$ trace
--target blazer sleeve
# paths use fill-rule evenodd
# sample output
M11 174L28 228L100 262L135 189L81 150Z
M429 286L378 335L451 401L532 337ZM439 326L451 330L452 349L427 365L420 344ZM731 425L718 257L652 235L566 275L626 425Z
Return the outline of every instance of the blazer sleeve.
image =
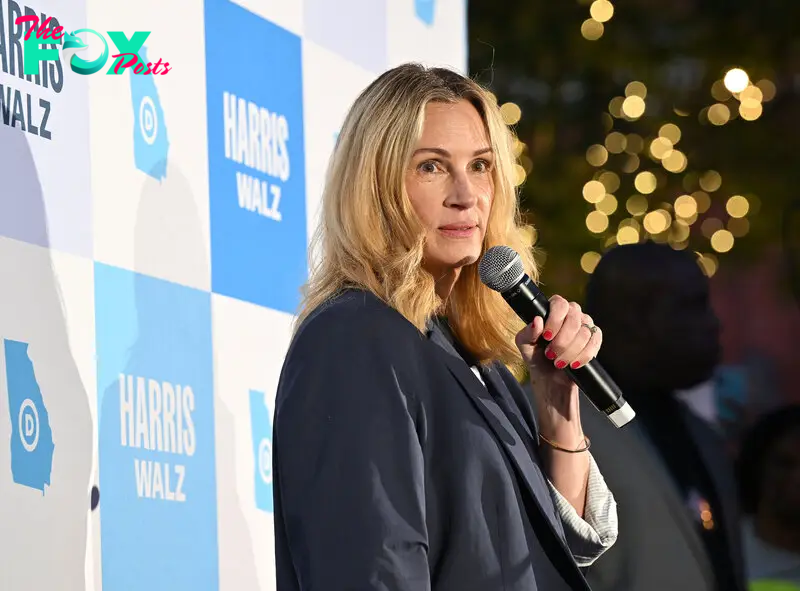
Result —
M556 508L561 518L568 546L578 566L583 567L590 566L616 542L618 535L618 518L616 501L605 481L594 458L590 454L589 458L590 464L584 518L579 516L569 501L548 481Z
M392 327L355 316L327 321L319 319L298 335L285 361L276 402L273 450L276 526L282 521L284 545L301 590L336 591L421 591L430 589L425 512L424 465L418 430L416 402L403 382L398 364L407 354L392 333Z

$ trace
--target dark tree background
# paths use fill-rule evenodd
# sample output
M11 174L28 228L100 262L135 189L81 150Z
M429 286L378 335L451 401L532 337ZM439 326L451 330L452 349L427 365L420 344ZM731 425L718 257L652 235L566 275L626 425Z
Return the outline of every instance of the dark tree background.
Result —
M699 190L699 179L709 170L717 171L722 180L718 189L708 192L712 205L691 224L686 249L714 255L721 269L748 265L781 242L782 223L800 185L797 94L800 87L800 37L797 33L800 4L775 0L672 0L628 0L613 4L613 16L605 22L602 37L592 41L583 37L580 26L590 17L591 0L469 0L469 73L496 93L499 103L514 102L523 114L514 128L525 147L519 159L528 174L522 189L523 207L538 231L536 244L544 256L543 281L548 291L579 299L587 277L579 262L586 251L604 252L620 221L630 217L625 201L637 191L633 181L640 171L659 171L659 187L647 197L650 212L662 206L676 218L670 206L677 196ZM763 113L751 122L738 115L740 100L728 93L723 99L733 116L724 126L708 123L708 107L720 101L711 94L715 81L718 96L724 74L734 67L745 69L752 84L775 85L775 97L763 92ZM749 227L728 252L716 253L701 228L705 218L714 217L727 225L730 219L725 206L728 197L739 194L750 198ZM594 234L586 228L586 215L596 208L582 197L583 186L606 170L615 172L621 181L613 192L619 203L606 232ZM611 131L642 136L645 147L638 167L630 172L630 155L610 153L602 167L587 163L587 149L594 144L603 145ZM667 122L679 126L681 139L674 147L686 155L689 165L680 173L667 172L659 161L647 156L647 147ZM627 84L640 80L647 87L645 114L636 120L609 116L611 99L624 96ZM666 240L667 233L653 238Z

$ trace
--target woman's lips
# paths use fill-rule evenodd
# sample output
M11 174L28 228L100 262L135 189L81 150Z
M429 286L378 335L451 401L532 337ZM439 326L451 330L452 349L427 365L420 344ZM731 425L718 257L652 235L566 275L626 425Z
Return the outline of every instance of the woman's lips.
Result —
M466 238L472 236L477 230L477 226L473 224L463 223L451 224L440 227L439 231L447 237L458 238Z

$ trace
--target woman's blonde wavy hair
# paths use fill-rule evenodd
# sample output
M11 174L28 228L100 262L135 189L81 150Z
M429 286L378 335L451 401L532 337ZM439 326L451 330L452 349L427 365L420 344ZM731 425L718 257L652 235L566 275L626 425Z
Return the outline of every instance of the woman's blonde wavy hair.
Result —
M507 245L519 253L527 272L535 282L538 278L538 269L520 217L514 178L513 134L505 124L493 96L474 81L448 69L422 67L417 64L405 64L381 74L354 102L343 124L329 167L322 198L321 218L311 244L311 275L304 289L297 327L309 314L347 288L358 288L370 291L423 332L432 316L444 313L461 344L481 363L498 360L518 369L521 359L513 339L523 324L501 296L480 282L477 263L463 268L448 301L444 302L436 295L433 276L422 268L425 229L414 212L405 188L404 179L415 145L422 133L426 106L430 101L453 103L464 99L473 104L484 121L494 154L494 197L482 251L496 245Z

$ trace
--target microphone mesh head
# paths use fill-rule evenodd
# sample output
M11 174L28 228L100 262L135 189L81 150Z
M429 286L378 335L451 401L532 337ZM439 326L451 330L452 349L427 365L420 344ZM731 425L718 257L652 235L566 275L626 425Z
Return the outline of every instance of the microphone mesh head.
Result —
M524 268L521 260L517 252L507 246L494 246L484 254L479 264L479 274L482 282L490 288L499 292L504 292L516 284L524 274Z

